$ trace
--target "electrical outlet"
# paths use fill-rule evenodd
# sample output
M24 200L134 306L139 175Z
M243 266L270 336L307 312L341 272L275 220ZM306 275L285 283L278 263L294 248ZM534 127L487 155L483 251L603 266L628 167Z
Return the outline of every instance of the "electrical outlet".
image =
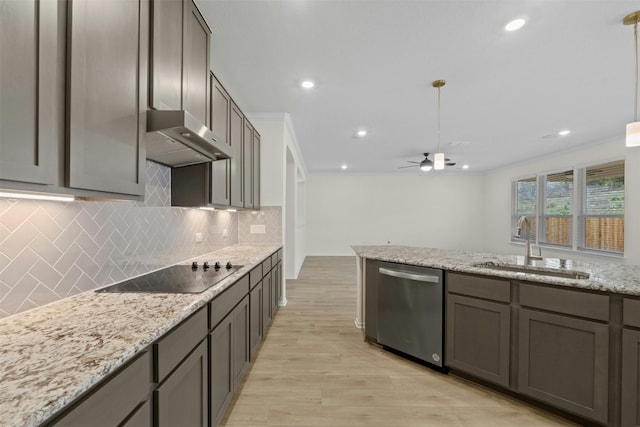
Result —
M201 243L203 240L203 234L201 233L196 233L195 236L195 242L197 243Z
M264 225L250 225L250 234L265 234L266 232L266 226Z

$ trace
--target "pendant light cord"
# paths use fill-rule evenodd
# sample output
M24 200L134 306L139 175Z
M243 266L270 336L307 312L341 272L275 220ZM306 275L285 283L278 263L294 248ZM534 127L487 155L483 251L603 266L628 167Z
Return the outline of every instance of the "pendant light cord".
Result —
M638 21L637 19L634 25L635 55L635 94L634 115L635 119L634 120L636 123L638 120L638 85L639 87L638 76L639 69L638 62Z
M438 114L437 133L437 139L438 145L437 152L440 153L440 87L438 87L438 96L437 100ZM637 38L636 41L637 43Z

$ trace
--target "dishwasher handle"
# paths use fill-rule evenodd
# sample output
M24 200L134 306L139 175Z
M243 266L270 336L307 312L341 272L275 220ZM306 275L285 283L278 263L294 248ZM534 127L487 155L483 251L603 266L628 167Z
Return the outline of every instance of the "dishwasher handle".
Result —
M385 275L405 279L424 282L433 283L439 283L439 276L435 275L428 275L418 274L401 271L380 267L379 269L379 273Z

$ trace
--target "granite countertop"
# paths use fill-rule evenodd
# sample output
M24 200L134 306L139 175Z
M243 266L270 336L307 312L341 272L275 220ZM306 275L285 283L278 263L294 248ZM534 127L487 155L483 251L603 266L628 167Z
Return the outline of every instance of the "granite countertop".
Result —
M620 263L603 263L563 260L556 258L547 258L533 261L526 273L511 271L507 271L477 266L477 264L490 262L500 266L516 265L525 266L524 256L494 254L477 252L403 246L382 245L378 246L362 246L354 245L353 249L357 255L363 258L429 267L452 271L485 275L584 289L616 293L636 296L640 296L640 266ZM535 269L545 270L550 269L570 272L572 271L588 273L589 279L578 279L549 276L535 273Z
M199 294L99 293L91 291L53 303L31 311L0 320L0 426L38 426L84 392L121 366L237 280L278 249L281 245L235 245L194 259L198 261L225 259L243 267L209 289Z

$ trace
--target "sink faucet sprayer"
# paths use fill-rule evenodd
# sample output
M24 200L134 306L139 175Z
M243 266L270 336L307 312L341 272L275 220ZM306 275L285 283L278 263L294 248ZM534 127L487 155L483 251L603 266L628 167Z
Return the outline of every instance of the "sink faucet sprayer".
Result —
M531 256L531 226L530 222L527 217L523 215L517 221L515 237L521 238L521 233L523 226L526 230L526 241L525 260L525 264L529 265L531 260L539 260L543 259L542 256Z

